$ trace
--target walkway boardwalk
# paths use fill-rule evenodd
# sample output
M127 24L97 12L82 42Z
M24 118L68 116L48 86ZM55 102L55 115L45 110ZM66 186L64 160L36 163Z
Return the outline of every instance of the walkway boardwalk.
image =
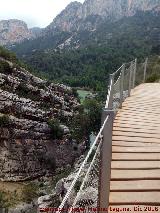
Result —
M133 207L135 205L141 205L142 208L140 212L149 212L153 210L160 213L160 83L153 83L148 84L142 84L134 89L129 97L124 102L121 110L119 110L114 121L112 144L112 154L111 171L110 194L109 198L110 206L123 207L131 207L128 211L132 212L137 212ZM159 206L157 211L155 209L148 210L142 205L148 206ZM126 210L121 212L127 212Z

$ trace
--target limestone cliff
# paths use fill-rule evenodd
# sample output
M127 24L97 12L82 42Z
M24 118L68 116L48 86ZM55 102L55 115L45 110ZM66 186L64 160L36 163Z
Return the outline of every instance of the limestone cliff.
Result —
M10 19L12 20L4 20L0 21L0 45L10 45L15 43L19 43L25 40L26 39L30 39L34 37L34 35L31 30L29 30L26 23L22 21L14 19Z
M44 30L45 32L52 31L52 33L57 32L57 30L74 32L80 30L91 30L95 29L102 20L112 21L116 21L124 17L133 16L138 11L144 11L151 10L159 6L160 6L160 1L158 0L87 0L82 4L77 2L73 2L66 7L53 21L48 27Z
M72 92L72 89L63 85L49 83L33 75L23 68L13 63L2 58L0 58L0 157L0 180L7 181L14 181L30 179L50 173L54 173L56 168L64 167L68 164L72 164L77 156L81 154L80 150L75 148L75 144L69 138L69 129L65 124L73 117L76 112L78 105L79 105ZM49 119L53 120L58 119L64 125L60 125L61 130L63 130L63 135L61 139L54 139L52 130L48 124Z

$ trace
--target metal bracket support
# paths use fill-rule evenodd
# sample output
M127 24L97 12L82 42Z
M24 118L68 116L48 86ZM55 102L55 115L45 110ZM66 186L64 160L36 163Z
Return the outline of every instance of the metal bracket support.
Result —
M101 208L108 208L109 206L109 201L110 187L111 169L112 150L112 137L113 123L115 114L114 110L107 109L103 109L102 116L102 122L104 122L107 116L109 116L103 131L103 139L101 151L100 156L100 169L99 188L98 206L99 210ZM99 213L102 213L102 211L99 211Z

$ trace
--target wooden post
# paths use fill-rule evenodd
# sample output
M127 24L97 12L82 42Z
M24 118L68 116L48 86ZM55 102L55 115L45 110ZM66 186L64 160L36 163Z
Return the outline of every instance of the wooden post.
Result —
M106 125L104 126L103 135L103 141L101 149L100 158L100 167L99 186L99 193L98 204L98 208L108 208L109 206L109 202L110 186L111 168L112 150L112 134L113 126L114 112L115 111L111 110L104 109L103 111L102 118L103 122L105 120L107 116L109 116ZM104 213L104 211L99 210L98 212L100 213Z
M123 64L121 74L120 88L120 109L122 107L123 99L124 83L124 74L125 68L125 64Z
M148 62L148 58L146 58L144 65L144 74L143 83L145 83L146 79L147 66Z
M132 88L135 88L135 82L136 78L137 64L137 59L135 59L134 67L133 76L133 83Z
M131 89L132 83L131 85L132 81L131 83L132 79L133 66L133 62L131 62L129 73L129 85L128 92L128 96L130 96L131 90Z
M115 75L114 74L110 74L110 87L111 85L110 91L110 95L109 99L108 108L111 109L113 108L113 94L114 90L113 92L114 86L114 79Z

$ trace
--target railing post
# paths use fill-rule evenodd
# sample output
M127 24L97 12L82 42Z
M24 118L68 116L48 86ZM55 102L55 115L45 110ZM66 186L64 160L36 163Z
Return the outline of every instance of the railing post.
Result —
M129 85L128 92L128 96L130 96L131 90L131 85L132 87L131 83L132 79L133 65L133 62L131 62L129 73Z
M133 78L133 83L132 88L135 88L135 82L136 78L137 64L137 59L135 59L134 65Z
M144 65L144 74L143 83L145 83L146 79L146 74L148 61L148 58L146 58Z
M110 95L109 99L108 108L111 109L113 108L113 94L114 90L113 92L114 86L114 79L115 75L114 74L110 74L110 87L111 85L110 91Z
M122 107L123 99L124 83L124 74L125 68L125 64L123 64L121 74L120 88L120 109Z
M109 206L109 201L110 187L111 169L112 150L112 132L113 128L114 112L113 110L103 109L102 116L102 120L104 121L108 115L108 120L105 126L104 125L103 136L103 141L101 149L100 158L100 168L99 187L98 207L99 208L108 208ZM98 213L103 213L104 211L99 210Z

